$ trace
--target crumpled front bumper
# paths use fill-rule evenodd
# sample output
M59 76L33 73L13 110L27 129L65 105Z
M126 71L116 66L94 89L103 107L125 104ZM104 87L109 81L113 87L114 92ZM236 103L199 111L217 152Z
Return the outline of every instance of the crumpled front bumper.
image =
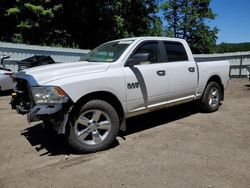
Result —
M13 110L14 109L18 112L16 113L23 114L21 115L27 114L27 120L29 123L38 121L43 120L54 122L55 125L56 123L56 127L54 127L57 131L59 133L65 133L65 127L68 121L68 117L72 107L73 103L72 101L66 102L68 103L48 104L35 104L27 106L27 104L23 103L20 99L18 94L14 93L13 92L12 97L10 104Z
M45 104L41 105L35 105L30 111L27 115L27 121L29 122L33 122L41 120L46 120L52 122L53 125L58 134L65 134L65 128L68 121L70 110L71 112L72 107L73 106L68 103L66 104L61 104L49 105Z
M33 122L41 120L47 120L45 119L55 118L57 116L61 116L59 115L64 113L63 112L62 104L51 105L43 104L41 105L35 105L27 114L27 118L28 122Z
M30 85L34 84L36 80L34 80L26 75L26 76L18 78L14 76L14 79L16 83L16 87L14 91L16 91L12 93L12 98L10 102L11 107L17 111L17 113L22 114L22 115L27 114L27 121L30 122L40 121L41 120L50 122L57 131L59 133L65 133L65 128L66 124L68 121L68 117L74 103L73 103L71 99L69 99L69 101L65 103L43 104L36 104L33 98L33 97Z

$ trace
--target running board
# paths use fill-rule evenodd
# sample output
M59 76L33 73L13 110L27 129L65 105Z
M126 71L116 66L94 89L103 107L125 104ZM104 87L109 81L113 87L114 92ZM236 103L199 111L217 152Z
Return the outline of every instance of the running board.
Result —
M190 96L176 100L173 100L164 102L151 105L150 105L147 107L142 107L134 110L127 113L126 118L132 117L135 116L142 114L151 112L166 108L174 106L185 103L193 101L195 96L191 95L193 96Z

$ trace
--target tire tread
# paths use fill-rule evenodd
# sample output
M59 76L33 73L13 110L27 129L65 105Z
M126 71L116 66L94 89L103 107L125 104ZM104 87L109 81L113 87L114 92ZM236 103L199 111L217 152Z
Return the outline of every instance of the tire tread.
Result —
M73 119L74 119L70 126L69 134L68 137L68 141L71 146L76 150L79 152L84 153L92 153L108 149L113 142L117 136L119 131L119 118L117 113L113 106L112 106L108 103L107 102L102 100L101 100L96 99L89 101L83 105L79 112ZM81 112L91 109L99 109L104 111L109 115L111 122L111 126L112 124L111 130L107 138L101 143L95 146L91 146L82 144L76 137L74 133L74 123Z

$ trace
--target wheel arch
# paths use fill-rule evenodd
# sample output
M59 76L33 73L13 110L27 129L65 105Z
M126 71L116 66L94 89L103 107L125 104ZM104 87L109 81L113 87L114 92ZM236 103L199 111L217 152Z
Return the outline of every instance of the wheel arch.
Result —
M222 83L222 81L220 77L221 76L215 75L211 76L208 80L205 89L209 83L213 81L214 82L218 83L220 87L222 94L222 102L224 99L224 87Z
M105 101L113 106L117 112L120 120L121 122L124 117L124 112L123 107L117 96L113 94L113 93L105 91L98 91L96 92L92 92L87 94L83 96L79 99L77 101L74 105L70 113L70 117L72 117L72 114L74 114L80 110L81 106L82 106L86 103L91 100L97 99Z

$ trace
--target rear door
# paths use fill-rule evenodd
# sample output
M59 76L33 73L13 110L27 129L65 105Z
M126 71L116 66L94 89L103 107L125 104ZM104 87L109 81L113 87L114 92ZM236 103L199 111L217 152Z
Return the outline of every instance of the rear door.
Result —
M168 82L169 86L168 95L168 100L172 100L187 97L191 97L194 95L197 85L197 71L196 65L194 61L190 61L188 60L188 56L184 47L182 43L181 42L165 41L163 42L164 44L166 53L166 57L168 73Z
M146 41L139 44L132 54L149 53L149 61L145 62L140 62L140 63L124 67L124 71L126 80L127 90L127 107L129 112L143 108L147 108L149 105L162 102L166 100L167 98L168 83L167 78L167 62L163 63L163 60L160 48L159 41Z

